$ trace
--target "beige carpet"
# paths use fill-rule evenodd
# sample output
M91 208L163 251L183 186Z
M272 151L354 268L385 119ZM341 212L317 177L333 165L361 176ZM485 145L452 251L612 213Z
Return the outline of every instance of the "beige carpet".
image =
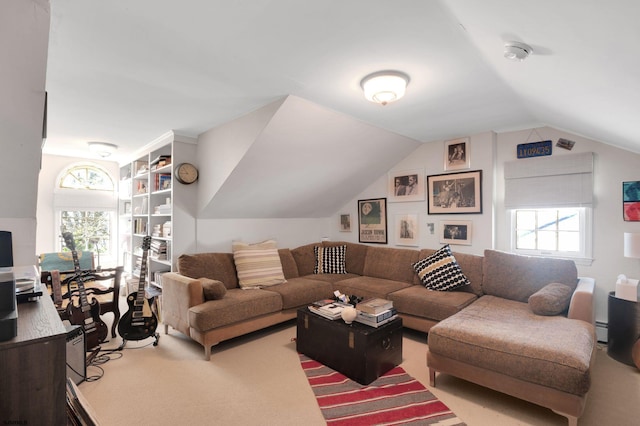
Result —
M324 420L300 364L295 347L295 322L291 322L223 343L214 348L210 362L203 360L203 347L171 329L169 335L164 335L163 326L159 327L161 337L158 347L151 346L153 339L137 342L129 342L124 350L105 356L112 358L99 368L88 367L88 376L103 375L99 380L84 382L78 386L95 411L102 425L324 425ZM426 340L424 334L406 330L403 342L403 368L428 388L470 426L531 425L566 425L566 419L548 410L449 376L440 375L437 388L429 388L425 358ZM635 425L640 417L640 371L615 361L606 355L606 347L598 349L592 388L584 415L579 421L580 426ZM102 348L115 348L122 342L118 339L104 344Z

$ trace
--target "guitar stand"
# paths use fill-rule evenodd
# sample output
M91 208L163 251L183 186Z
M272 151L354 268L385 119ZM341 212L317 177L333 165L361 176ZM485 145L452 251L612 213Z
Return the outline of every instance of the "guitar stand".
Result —
M160 335L158 332L156 332L152 335L147 337L152 337L154 338L153 347L158 346ZM122 343L117 349L118 350L123 350L127 342L127 340L123 338L123 342Z

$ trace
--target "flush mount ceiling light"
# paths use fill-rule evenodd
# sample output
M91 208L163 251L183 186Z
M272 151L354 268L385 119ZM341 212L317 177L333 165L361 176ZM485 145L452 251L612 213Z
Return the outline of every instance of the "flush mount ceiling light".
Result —
M365 98L370 101L384 105L397 100L404 96L406 88L409 82L409 76L403 72L387 70L373 73L368 75L361 80L361 86L364 92Z
M524 43L512 41L505 44L504 49L504 57L510 60L517 61L524 61L532 52L532 48L528 45Z
M118 149L117 145L111 143L101 142L88 142L89 150L99 155L104 158L109 156L114 153Z

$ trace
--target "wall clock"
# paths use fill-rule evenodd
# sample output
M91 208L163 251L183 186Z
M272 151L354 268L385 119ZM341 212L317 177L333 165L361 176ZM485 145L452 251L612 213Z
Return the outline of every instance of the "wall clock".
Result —
M195 182L198 178L198 170L193 164L189 163L181 163L176 166L175 171L175 176L178 181L183 184L191 184Z

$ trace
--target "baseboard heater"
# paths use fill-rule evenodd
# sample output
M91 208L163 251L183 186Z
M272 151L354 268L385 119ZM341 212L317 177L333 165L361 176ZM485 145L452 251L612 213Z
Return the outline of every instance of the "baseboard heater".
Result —
M601 343L607 343L608 341L608 323L597 321L596 320L595 326L597 341Z

